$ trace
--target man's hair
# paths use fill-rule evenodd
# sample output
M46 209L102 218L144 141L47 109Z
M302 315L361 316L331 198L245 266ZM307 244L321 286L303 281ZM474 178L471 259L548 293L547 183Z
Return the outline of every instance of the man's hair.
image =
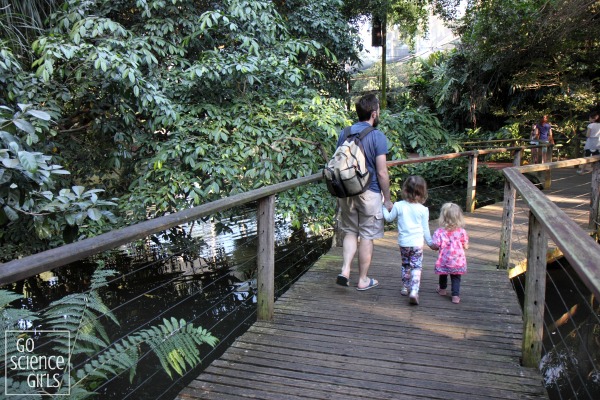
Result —
M370 119L372 112L377 111L379 106L379 100L375 94L368 94L363 96L357 101L355 105L357 114L359 121L366 121Z
M403 183L402 190L402 198L406 201L413 203L419 203L424 204L428 197L428 193L426 181L420 176L416 175L412 175L407 178Z

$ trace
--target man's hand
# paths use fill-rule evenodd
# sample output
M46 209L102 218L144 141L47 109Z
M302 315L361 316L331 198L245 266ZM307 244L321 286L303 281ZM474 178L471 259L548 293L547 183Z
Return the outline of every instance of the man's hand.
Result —
M393 203L389 200L388 200L384 202L384 207L389 211L387 212L391 212L391 211L393 207Z

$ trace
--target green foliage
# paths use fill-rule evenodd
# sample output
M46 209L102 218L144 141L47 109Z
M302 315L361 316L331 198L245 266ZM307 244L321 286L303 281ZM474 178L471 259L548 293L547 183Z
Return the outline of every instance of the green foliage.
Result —
M104 190L133 220L146 219L151 208L156 216L253 188L318 171L327 152L331 154L338 130L349 122L343 100L335 99L344 93L348 73L344 64L357 62L357 33L340 17L341 1L259 1L229 0L218 3L192 0L164 1L101 1L66 0L60 8L45 8L46 25L27 42L26 52L35 57L32 63L22 63L12 47L0 41L0 102L16 109L18 103L31 104L30 110L42 110L52 120L35 120L35 132L22 135L23 150L36 155L38 163L65 167L51 171L70 171L55 184L67 191L22 186L20 196L35 199L36 206L20 216L20 227L3 244L4 260L101 232L110 224L123 224L107 212L112 203L97 201L98 190ZM34 168L32 156L24 153L19 163Z
M351 20L361 20L361 17L370 16L374 16L383 20L387 20L390 25L395 25L398 27L403 39L409 42L419 33L424 33L427 29L427 19L429 12L429 1L425 0L345 0L344 12Z
M47 136L51 116L46 112L37 110L26 104L18 104L18 112L0 104L0 224L3 228L0 234L1 260L9 260L24 252L23 244L27 244L30 249L44 249L51 243L69 242L79 237L84 237L101 230L105 220L115 222L116 218L107 208L116 205L116 203L99 199L98 194L104 190L98 189L86 190L81 186L74 186L70 189L58 189L59 185L65 181L63 177L69 175L68 171L53 162L53 157L35 149L41 147Z
M456 52L434 58L424 65L417 85L414 89L424 103L445 119L444 126L458 129L483 127L482 133L496 132L505 124L517 124L520 128L519 137L528 136L532 119L536 121L544 114L549 115L554 126L568 138L572 138L585 122L587 113L600 105L597 84L598 66L596 62L600 29L595 22L600 11L597 3L583 0L569 1L562 0L540 1L495 0L486 2L468 1L465 16L453 21L461 40ZM452 10L452 0L439 2L438 6L447 6Z
M57 394L65 394L70 389L70 398L82 399L94 395L93 389L103 382L128 370L130 379L134 379L136 366L143 348L148 348L155 354L166 373L173 379L173 371L182 376L187 369L197 366L201 361L199 346L206 344L214 347L219 340L206 330L175 318L165 319L160 324L131 333L119 341L112 343L105 327L101 322L105 318L117 324L116 318L103 302L100 293L109 283L109 279L117 273L113 270L105 270L101 263L93 275L89 291L85 293L73 294L54 302L39 316L26 310L11 308L10 303L22 297L6 290L0 290L0 308L4 330L25 330L24 321L42 320L45 329L57 333L49 333L47 339L55 354L61 354L70 361L71 367L70 387L66 383L67 377L63 376ZM25 393L38 394L32 388L26 389L26 377L21 381L16 377L1 381L13 387L13 393ZM2 341L2 350L6 351L5 341ZM9 349L8 357L17 349ZM65 335L64 331L70 332L70 337Z
M382 111L381 124L381 128L386 134L391 143L391 159L399 159L406 158L408 153L416 153L421 156L436 154L442 154L451 150L458 151L459 147L456 141L441 125L437 117L432 114L424 107L417 108L406 108L396 113L392 114L386 111Z

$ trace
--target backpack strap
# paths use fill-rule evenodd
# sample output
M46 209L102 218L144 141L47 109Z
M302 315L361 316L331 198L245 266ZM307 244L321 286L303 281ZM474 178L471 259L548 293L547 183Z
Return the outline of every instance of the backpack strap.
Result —
M343 129L343 140L345 140L350 136L356 136L358 135L359 140L363 140L370 132L376 129L375 127L369 126L362 130L360 133L356 134L351 134L351 126L349 126Z
M344 128L342 135L343 135L343 141L345 141L351 134L351 126L347 126L349 127Z
M359 135L359 140L363 140L369 133L376 129L372 126L368 126L370 127L366 127Z

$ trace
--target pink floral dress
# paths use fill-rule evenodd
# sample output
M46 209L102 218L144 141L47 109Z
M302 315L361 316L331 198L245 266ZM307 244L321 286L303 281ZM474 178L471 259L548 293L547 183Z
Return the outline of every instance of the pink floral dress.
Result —
M454 274L461 275L467 273L467 263L464 248L468 243L468 235L464 228L460 228L450 231L443 228L439 228L434 232L432 240L439 248L439 255L435 265L435 274Z

